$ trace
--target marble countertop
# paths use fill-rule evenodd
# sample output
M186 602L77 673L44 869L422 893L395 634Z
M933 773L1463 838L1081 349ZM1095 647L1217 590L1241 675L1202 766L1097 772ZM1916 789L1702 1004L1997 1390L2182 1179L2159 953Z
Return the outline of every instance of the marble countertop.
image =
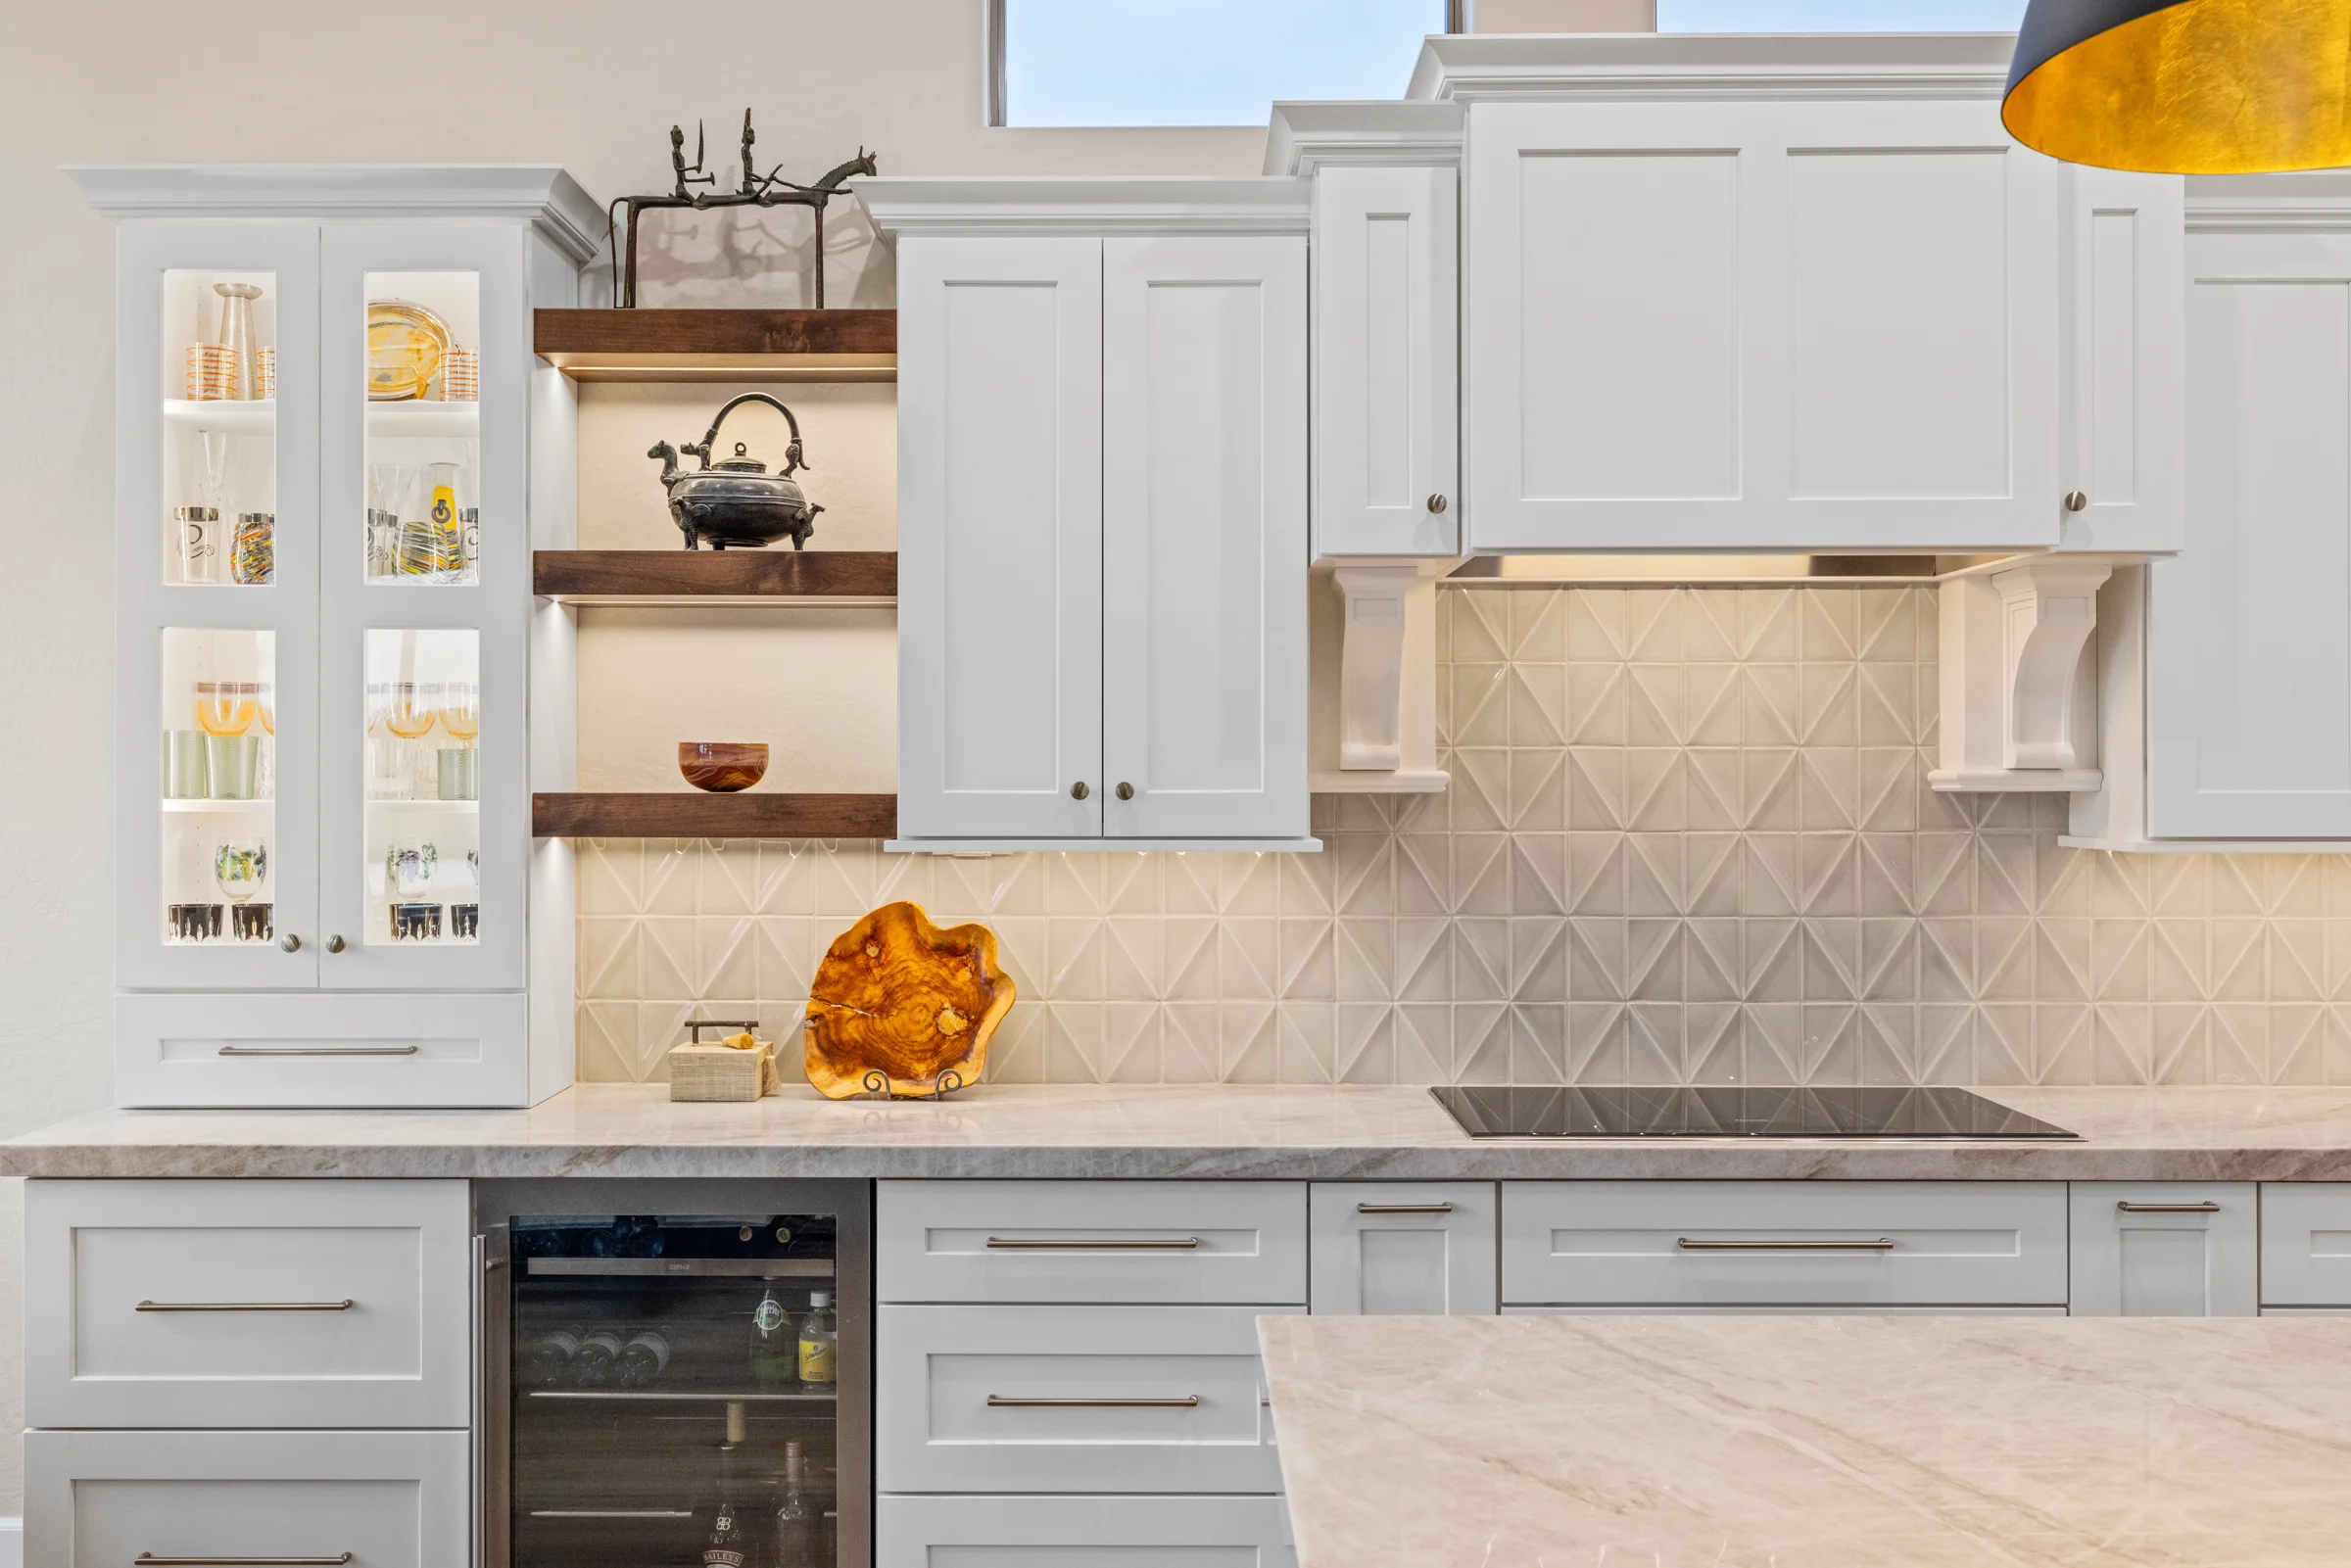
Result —
M827 1102L803 1085L752 1104L672 1104L661 1085L579 1085L526 1111L99 1111L0 1143L0 1176L518 1177L586 1174L616 1176L1461 1179L1564 1178L2217 1180L2351 1180L2351 1089L1994 1089L1990 1097L2085 1135L2079 1143L1469 1140L1421 1088L980 1085L944 1103Z
M1304 1316L1259 1319L1300 1568L1886 1568L2166 1565L2170 1568L2337 1568L2351 1551L2351 1321L2332 1319L1605 1317L1367 1318Z

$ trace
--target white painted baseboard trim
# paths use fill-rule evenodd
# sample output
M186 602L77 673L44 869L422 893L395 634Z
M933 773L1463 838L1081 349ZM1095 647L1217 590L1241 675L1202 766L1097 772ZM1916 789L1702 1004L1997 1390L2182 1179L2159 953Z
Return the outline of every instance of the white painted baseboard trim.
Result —
M24 1556L24 1520L20 1517L0 1517L0 1568L23 1568Z

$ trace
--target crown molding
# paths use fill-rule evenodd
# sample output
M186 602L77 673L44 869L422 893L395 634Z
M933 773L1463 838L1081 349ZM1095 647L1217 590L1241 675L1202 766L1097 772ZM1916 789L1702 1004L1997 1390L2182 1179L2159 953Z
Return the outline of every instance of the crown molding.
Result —
M1276 102L1271 108L1264 174L1310 176L1328 166L1457 166L1461 164L1465 112L1451 101L1380 101Z
M1306 234L1310 223L1311 184L1298 178L1209 178L1186 176L966 176L958 177L866 177L849 183L879 228L900 235L1175 234Z
M2351 232L2351 170L2327 170L2243 175L2190 176L2186 181L2184 205L2186 230L2191 233L2279 234Z
M1411 99L1466 102L1503 100L1731 99L1854 100L1900 99L1996 100L2002 96L2015 38L2011 33L1825 34L1665 34L1440 35L1426 39L1406 96Z
M328 220L460 218L525 220L578 263L597 254L604 236L604 209L557 165L70 165L63 169L97 212L115 219L298 218Z

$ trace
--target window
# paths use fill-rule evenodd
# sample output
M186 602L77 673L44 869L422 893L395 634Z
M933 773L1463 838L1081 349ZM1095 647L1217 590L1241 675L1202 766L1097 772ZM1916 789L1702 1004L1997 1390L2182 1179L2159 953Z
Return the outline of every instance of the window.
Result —
M1020 127L1098 126L1264 125L1276 99L1396 99L1402 97L1425 35L1446 31L1445 0L987 0L991 69L989 122Z
M1656 25L1659 32L1954 31L2014 31L2019 27L2027 0L1656 0Z

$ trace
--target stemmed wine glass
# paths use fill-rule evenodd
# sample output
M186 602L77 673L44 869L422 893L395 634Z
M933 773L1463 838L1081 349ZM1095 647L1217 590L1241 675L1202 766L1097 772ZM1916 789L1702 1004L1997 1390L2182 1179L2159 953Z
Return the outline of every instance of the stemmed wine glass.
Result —
M421 798L425 792L418 784L424 748L418 743L432 729L438 718L439 688L431 684L401 682L395 685L384 723L392 735L407 742L401 772L407 783L406 798Z
M266 880L268 870L268 854L265 842L259 839L232 839L221 843L216 847L214 872L216 888L232 903L242 905L251 900Z
M255 683L201 681L195 684L195 718L208 735L219 737L243 736L254 721L259 705L259 686Z
M454 682L448 684L438 710L441 727L451 737L466 748L477 742L480 727L478 684L473 682Z

